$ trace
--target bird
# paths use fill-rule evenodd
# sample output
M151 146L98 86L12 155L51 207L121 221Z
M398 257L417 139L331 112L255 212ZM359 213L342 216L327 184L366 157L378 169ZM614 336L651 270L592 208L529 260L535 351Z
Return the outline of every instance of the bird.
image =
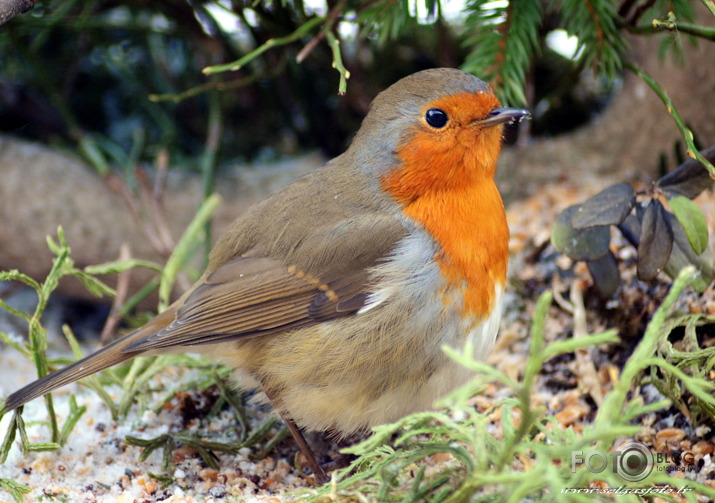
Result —
M470 372L446 356L443 346L462 348L469 343L475 358L485 359L493 347L500 322L507 271L509 231L503 202L494 180L505 124L531 117L526 109L502 107L491 87L475 76L454 68L434 68L407 75L377 95L361 125L345 152L248 209L230 225L213 247L205 273L179 299L145 325L80 360L36 380L7 397L4 410L12 410L55 389L135 357L175 352L202 352L233 369L237 386L262 393L282 416L319 482L328 479L302 435L302 430L331 432L346 435L399 419L412 412L430 409L435 400L470 379Z

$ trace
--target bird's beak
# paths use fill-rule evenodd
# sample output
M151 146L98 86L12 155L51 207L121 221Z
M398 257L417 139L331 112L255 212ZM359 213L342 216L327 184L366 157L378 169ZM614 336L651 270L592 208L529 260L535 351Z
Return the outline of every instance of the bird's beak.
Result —
M529 111L524 109L516 108L499 107L493 109L489 115L485 118L480 120L476 120L471 123L474 125L478 125L482 127L490 127L498 124L519 122L525 119L530 119L531 115Z

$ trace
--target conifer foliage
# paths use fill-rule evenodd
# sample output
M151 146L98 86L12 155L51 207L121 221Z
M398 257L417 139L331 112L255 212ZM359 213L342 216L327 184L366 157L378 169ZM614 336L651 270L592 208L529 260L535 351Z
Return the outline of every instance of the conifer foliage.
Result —
M465 25L465 45L470 51L463 68L467 71L492 82L505 102L521 104L528 103L524 91L526 76L540 45L538 36L543 12L541 0L525 0L518 2L504 2L494 7L495 2L488 0L472 0L467 6L468 16Z

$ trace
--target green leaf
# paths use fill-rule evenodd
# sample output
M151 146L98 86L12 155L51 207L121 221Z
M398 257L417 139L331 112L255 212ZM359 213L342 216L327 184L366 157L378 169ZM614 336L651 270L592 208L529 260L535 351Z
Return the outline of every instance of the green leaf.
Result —
M128 260L122 260L107 262L102 264L86 266L84 270L85 273L93 275L107 275L116 274L135 268L141 267L157 271L161 271L162 267L158 264L150 261L138 259L132 259Z
M42 442L40 443L31 443L26 446L28 451L41 452L55 451L61 448L61 444L54 442Z
M112 296L117 294L115 290L98 279L75 268L70 274L82 282L85 288L93 295L100 297L104 295Z
M574 228L572 224L573 216L579 210L579 205L573 205L564 210L557 218L552 229L551 242L557 250L576 260L585 260L590 261L602 258L609 252L610 232L608 226L598 226L579 230Z
M551 342L544 348L542 357L543 361L547 361L557 356L604 344L618 343L620 340L615 329L612 329L598 334L586 335L576 338L572 338Z
M668 201L673 212L685 231L689 243L695 253L699 255L707 248L708 242L708 229L706 219L700 207L689 198L682 196L677 196L668 200Z
M99 146L97 141L90 134L85 134L79 139L78 146L80 151L92 167L102 176L106 176L110 171L109 162Z
M707 249L699 255L695 253L689 243L684 229L674 215L666 213L674 235L674 242L670 257L663 271L671 277L675 278L683 268L689 265L695 266L697 274L692 283L693 288L698 292L703 292L707 287L713 278L713 256Z
M62 428L59 444L64 445L72 431L81 417L88 409L84 406L78 406L74 395L71 395L69 402L70 412Z
M41 285L36 281L29 276L14 269L7 271L0 271L0 281L18 281L23 283L33 289L37 291L41 290Z

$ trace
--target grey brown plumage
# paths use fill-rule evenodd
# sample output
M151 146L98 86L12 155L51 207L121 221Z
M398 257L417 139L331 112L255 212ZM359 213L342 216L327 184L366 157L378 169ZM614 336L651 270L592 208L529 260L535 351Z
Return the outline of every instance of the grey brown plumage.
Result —
M51 390L138 355L187 350L206 353L236 369L236 377L243 386L264 388L280 410L289 413L301 427L349 433L431 406L432 400L466 379L470 374L447 358L440 348L445 344L460 347L471 341L477 357L485 357L493 343L500 317L508 235L503 209L492 178L502 132L493 126L526 114L522 111L502 112L485 83L453 68L422 71L402 80L379 95L347 152L248 210L233 223L215 245L206 271L195 285L163 313L143 327L86 358L41 379L7 397L6 407L12 409ZM444 108L451 121L442 131L424 122L425 110L438 106ZM402 180L401 170L424 155L426 164ZM424 167L444 173L444 177L424 177ZM460 235L434 233L437 224ZM409 186L409 199L393 191ZM484 291L479 310L473 297Z

